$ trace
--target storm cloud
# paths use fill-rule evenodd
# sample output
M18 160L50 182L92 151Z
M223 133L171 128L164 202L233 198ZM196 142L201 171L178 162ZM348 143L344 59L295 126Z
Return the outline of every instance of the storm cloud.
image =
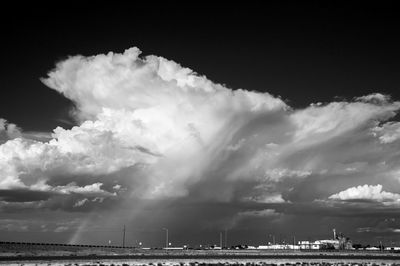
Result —
M15 202L40 209L58 209L69 212L124 208L130 208L138 223L144 224L145 217L157 217L162 221L172 221L174 214L180 214L179 223L201 223L206 226L226 228L248 223L261 227L263 222L288 224L294 215L323 215L322 207L331 216L342 215L348 207L328 202L337 200L366 199L376 200L391 198L398 201L400 188L399 177L400 169L399 164L400 124L393 120L400 107L400 103L381 93L361 96L347 101L336 101L328 103L313 103L302 109L293 109L279 97L264 93L228 88L162 57L152 56L141 57L139 48L131 48L121 54L111 53L88 57L74 56L58 63L43 81L48 87L60 93L74 103L72 115L78 126L68 129L56 127L47 141L26 137L17 126L0 119L0 207L10 210ZM190 217L182 215L185 206L191 206ZM145 208L157 208L150 215ZM301 210L294 211L293 206L303 206ZM19 191L29 191L25 196Z

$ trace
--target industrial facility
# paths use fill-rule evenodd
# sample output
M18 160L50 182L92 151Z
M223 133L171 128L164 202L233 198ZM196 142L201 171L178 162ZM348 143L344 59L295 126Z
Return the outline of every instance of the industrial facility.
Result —
M259 246L258 249L279 250L349 250L353 249L352 242L350 238L346 237L341 233L337 234L335 229L333 229L333 239L329 239L312 241L298 241L297 244L293 243L294 244L280 244L270 243L266 245Z

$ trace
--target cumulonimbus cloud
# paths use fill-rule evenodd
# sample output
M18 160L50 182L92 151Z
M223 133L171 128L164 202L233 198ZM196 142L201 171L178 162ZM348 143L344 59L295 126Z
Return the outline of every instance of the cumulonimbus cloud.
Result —
M290 107L278 97L265 93L230 89L162 57L152 56L141 57L139 49L131 48L121 54L111 53L89 57L73 56L59 63L42 81L50 88L56 90L74 103L73 117L79 124L71 129L55 128L49 141L41 141L13 135L0 145L0 189L6 190L21 189L43 191L57 191L71 183L69 193L80 191L82 198L74 202L74 206L80 206L89 201L90 193L86 189L102 183L102 189L97 192L107 195L152 199L184 197L222 201L239 200L279 204L302 200L312 200L296 193L298 185L314 178L317 182L328 182L330 176L351 176L354 182L367 173L368 178L379 177L372 165L379 165L390 182L394 180L398 159L396 154L377 140L388 143L387 133L393 135L398 122L384 123L396 114L400 107L400 103L392 100L388 96L377 93L345 101L311 105L307 108L296 110ZM10 123L6 129L3 121L0 125L0 131L10 135ZM316 190L306 196L319 198ZM397 138L391 137L389 141L397 144ZM324 191L327 195L331 195L334 191Z

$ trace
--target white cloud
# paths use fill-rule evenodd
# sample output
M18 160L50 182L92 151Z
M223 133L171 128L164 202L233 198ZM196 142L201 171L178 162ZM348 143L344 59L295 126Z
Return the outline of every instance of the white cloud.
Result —
M70 227L64 226L60 226L56 228L55 227L54 232L59 233L64 232L70 229L68 228Z
M377 104L361 101L351 103L345 102L334 102L324 106L318 106L312 105L304 109L293 113L292 118L297 128L294 135L296 141L306 143L317 143L324 140L342 135L347 133L366 123L378 120L385 120L393 116L400 106L400 102L390 103L386 101L381 104Z
M76 207L80 207L83 206L87 201L88 203L88 199L86 198L83 199L78 201L72 206L76 208Z
M52 188L55 191L65 194L75 193L77 194L90 195L107 196L116 195L116 194L105 191L101 189L102 183L96 183L82 187L80 187L74 184L75 183L71 183L65 186L59 186Z
M122 186L118 184L117 184L113 186L113 189L116 190L120 190Z
M272 169L268 169L265 174L266 176L266 178L274 180L279 180L286 177L294 177L303 178L308 176L312 174L311 171L301 170L294 170L282 168L276 168Z
M333 182L331 176L338 175L376 179L381 175L396 172L398 160L395 149L390 149L381 143L392 141L389 134L396 135L397 126L386 125L384 141L377 144L371 130L394 116L400 107L400 103L393 101L387 96L375 94L360 97L348 102L334 102L326 104L313 104L301 110L292 109L279 98L269 94L242 90L231 90L171 61L155 56L140 57L140 50L132 47L121 54L111 53L89 57L73 56L59 63L43 82L75 103L74 117L79 125L69 129L57 127L53 132L50 140L46 134L30 138L19 131L17 127L0 120L0 132L8 132L6 142L0 145L0 189L22 189L51 192L72 196L76 194L101 198L130 196L155 199L190 196L202 199L225 201L247 198L266 203L283 203L282 192L291 193L300 184L310 178L320 176L319 181ZM375 171L382 160L388 161L386 165ZM315 193L321 187L315 187Z
M117 196L116 192L111 193L102 189L103 183L97 182L99 183L94 183L89 185L81 186L77 186L75 182L72 182L62 186L51 186L46 184L43 180L31 186L30 189L34 191L53 192L59 194L77 194L89 196L94 197L106 197Z
M400 202L400 194L388 192L382 190L382 185L378 184L379 185L368 185L366 184L362 186L352 187L338 193L330 196L329 199L345 201L352 200L369 200L379 202Z
M1 175L5 177L0 183L0 188L5 189L30 186L19 177L24 173L41 172L41 176L32 177L30 184L49 180L54 171L70 174L89 174L93 175L110 174L124 168L139 165L149 165L141 182L143 187L137 191L144 197L156 197L164 195L183 195L187 193L185 186L189 179L194 181L201 177L201 172L213 159L213 154L228 143L234 133L250 120L261 115L285 109L286 105L280 100L266 93L259 93L240 90L233 91L196 74L191 71L161 57L149 56L143 59L138 57L140 53L138 49L132 48L121 54L102 55L86 58L80 56L72 57L58 64L56 69L49 73L49 78L42 80L45 84L63 94L77 105L77 109L75 113L81 124L68 130L59 127L54 130L53 139L47 142L19 139L7 142L0 147L0 157L3 163Z
M102 203L103 202L105 198L103 197L94 197L96 198L92 199L92 202L97 202Z
M370 103L379 104L385 104L389 102L390 100L390 96L379 93L373 93L365 96L357 97L356 96L356 100L359 101Z
M5 119L0 118L0 144L5 141L16 138L22 136L21 131L18 126L12 123L8 123Z
M277 193L268 194L264 193L261 195L253 196L244 198L245 201L252 201L260 203L284 203L286 202L283 198L281 194Z
M374 136L378 137L381 143L385 144L389 144L394 142L400 139L400 123L398 122L389 122L382 125L383 126L378 126L374 128L371 130Z
M243 211L238 213L239 216L247 216L264 217L272 217L280 215L273 209L264 209L262 210L255 210Z

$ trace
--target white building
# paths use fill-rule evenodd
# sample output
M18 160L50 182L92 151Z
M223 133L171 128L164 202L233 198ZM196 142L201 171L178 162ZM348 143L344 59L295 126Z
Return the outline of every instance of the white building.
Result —
M301 249L321 249L321 243L317 242L316 244L316 242L306 241L299 241L300 250Z
M366 248L365 249L365 250L372 251L377 251L381 250L377 247L368 247Z
M325 249L331 247L337 249L339 249L339 240L318 240L313 242L311 241L300 241L299 243L300 249L310 249L314 250Z
M298 245L279 244L274 244L276 245L261 245L256 249L273 250L296 250L300 249L300 246Z
M400 247L386 247L385 250L389 250L387 251L393 250L397 251L400 250Z

